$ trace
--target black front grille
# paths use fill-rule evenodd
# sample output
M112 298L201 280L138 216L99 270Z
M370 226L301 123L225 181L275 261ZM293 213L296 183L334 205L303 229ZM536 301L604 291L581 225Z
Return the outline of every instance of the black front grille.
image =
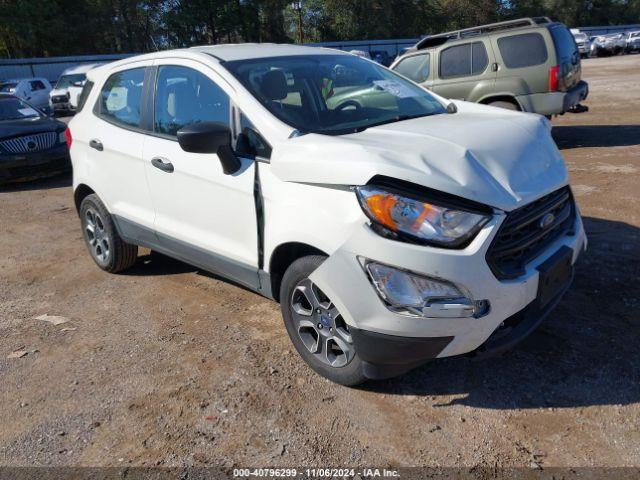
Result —
M68 97L65 93L65 95L59 95L51 97L52 103L63 103L68 101Z
M569 187L565 187L509 213L502 224L487 253L486 258L489 265L494 274L499 280L503 280L516 278L524 274L526 264L539 255L548 245L559 237L568 233L573 229L575 217L575 204Z

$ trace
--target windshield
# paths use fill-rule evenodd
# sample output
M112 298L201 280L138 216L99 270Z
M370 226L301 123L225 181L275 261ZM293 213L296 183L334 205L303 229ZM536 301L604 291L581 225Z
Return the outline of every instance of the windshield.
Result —
M25 102L15 97L6 97L0 96L0 121L25 119L26 118L31 118L40 117L40 113Z
M62 75L56 84L57 89L67 88L75 83L83 83L86 79L86 74L71 74L69 75Z
M14 89L18 86L17 82L9 82L5 83L0 83L0 92L9 93L13 93Z
M369 127L402 120L444 113L446 108L426 91L400 76L376 64L358 57L349 55L307 55L253 59L225 62L224 66L275 116L303 133L309 132L332 135L337 135L362 131Z

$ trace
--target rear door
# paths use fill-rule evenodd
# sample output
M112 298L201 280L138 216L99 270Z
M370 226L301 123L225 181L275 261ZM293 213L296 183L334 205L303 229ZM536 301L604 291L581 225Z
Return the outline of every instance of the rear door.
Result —
M206 269L217 272L240 283L250 286L257 285L258 254L257 241L257 223L254 197L255 161L240 157L241 169L233 175L225 175L217 154L197 154L183 151L177 141L176 132L185 125L206 121L219 122L231 127L232 119L230 89L214 72L194 61L178 59L157 62L156 69L153 132L146 137L143 156L148 182L156 213L155 228L161 246L175 256Z
M472 101L477 101L478 92L491 90L495 83L496 73L492 67L491 45L489 39L476 39L478 40L461 43L440 49L436 60L437 76L432 88L434 92L444 97Z
M86 155L92 186L117 219L124 235L146 241L153 241L153 230L154 212L146 180L142 158L144 138L146 79L147 67L151 62L146 62L127 66L111 72L101 87L93 112L97 119L89 125L76 128L83 133L80 138L74 138L74 143L81 142Z

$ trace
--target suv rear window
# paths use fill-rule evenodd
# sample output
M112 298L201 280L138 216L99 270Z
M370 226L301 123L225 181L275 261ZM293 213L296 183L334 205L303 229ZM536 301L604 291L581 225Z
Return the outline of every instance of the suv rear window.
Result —
M99 115L107 121L125 126L134 127L138 127L140 123L141 113L141 99L145 72L145 68L137 68L135 69L118 72L110 76L105 83L100 93L99 102Z
M488 57L486 49L483 42L475 42L466 44L454 46L443 50L440 55L440 78L448 78L475 75L482 73L486 68L488 64Z
M560 59L566 60L572 58L576 52L576 44L573 36L567 28L561 25L557 25L549 29L553 39L558 57Z
M410 56L400 61L394 68L395 71L417 83L421 83L427 80L430 74L430 53L423 53Z
M497 42L502 57L505 64L508 68L520 68L544 64L548 58L548 54L544 39L540 33L527 33L499 38ZM573 36L571 40L573 44Z

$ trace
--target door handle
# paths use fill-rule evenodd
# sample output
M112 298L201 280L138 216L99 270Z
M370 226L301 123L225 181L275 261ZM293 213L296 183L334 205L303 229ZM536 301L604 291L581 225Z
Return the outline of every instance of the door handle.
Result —
M93 139L91 141L90 139L89 146L92 148L99 151L103 151L104 148L102 142L98 141L100 140Z
M154 157L151 161L152 165L157 168L163 171L168 173L172 173L174 171L174 167L172 163L168 160L164 158L160 157Z

